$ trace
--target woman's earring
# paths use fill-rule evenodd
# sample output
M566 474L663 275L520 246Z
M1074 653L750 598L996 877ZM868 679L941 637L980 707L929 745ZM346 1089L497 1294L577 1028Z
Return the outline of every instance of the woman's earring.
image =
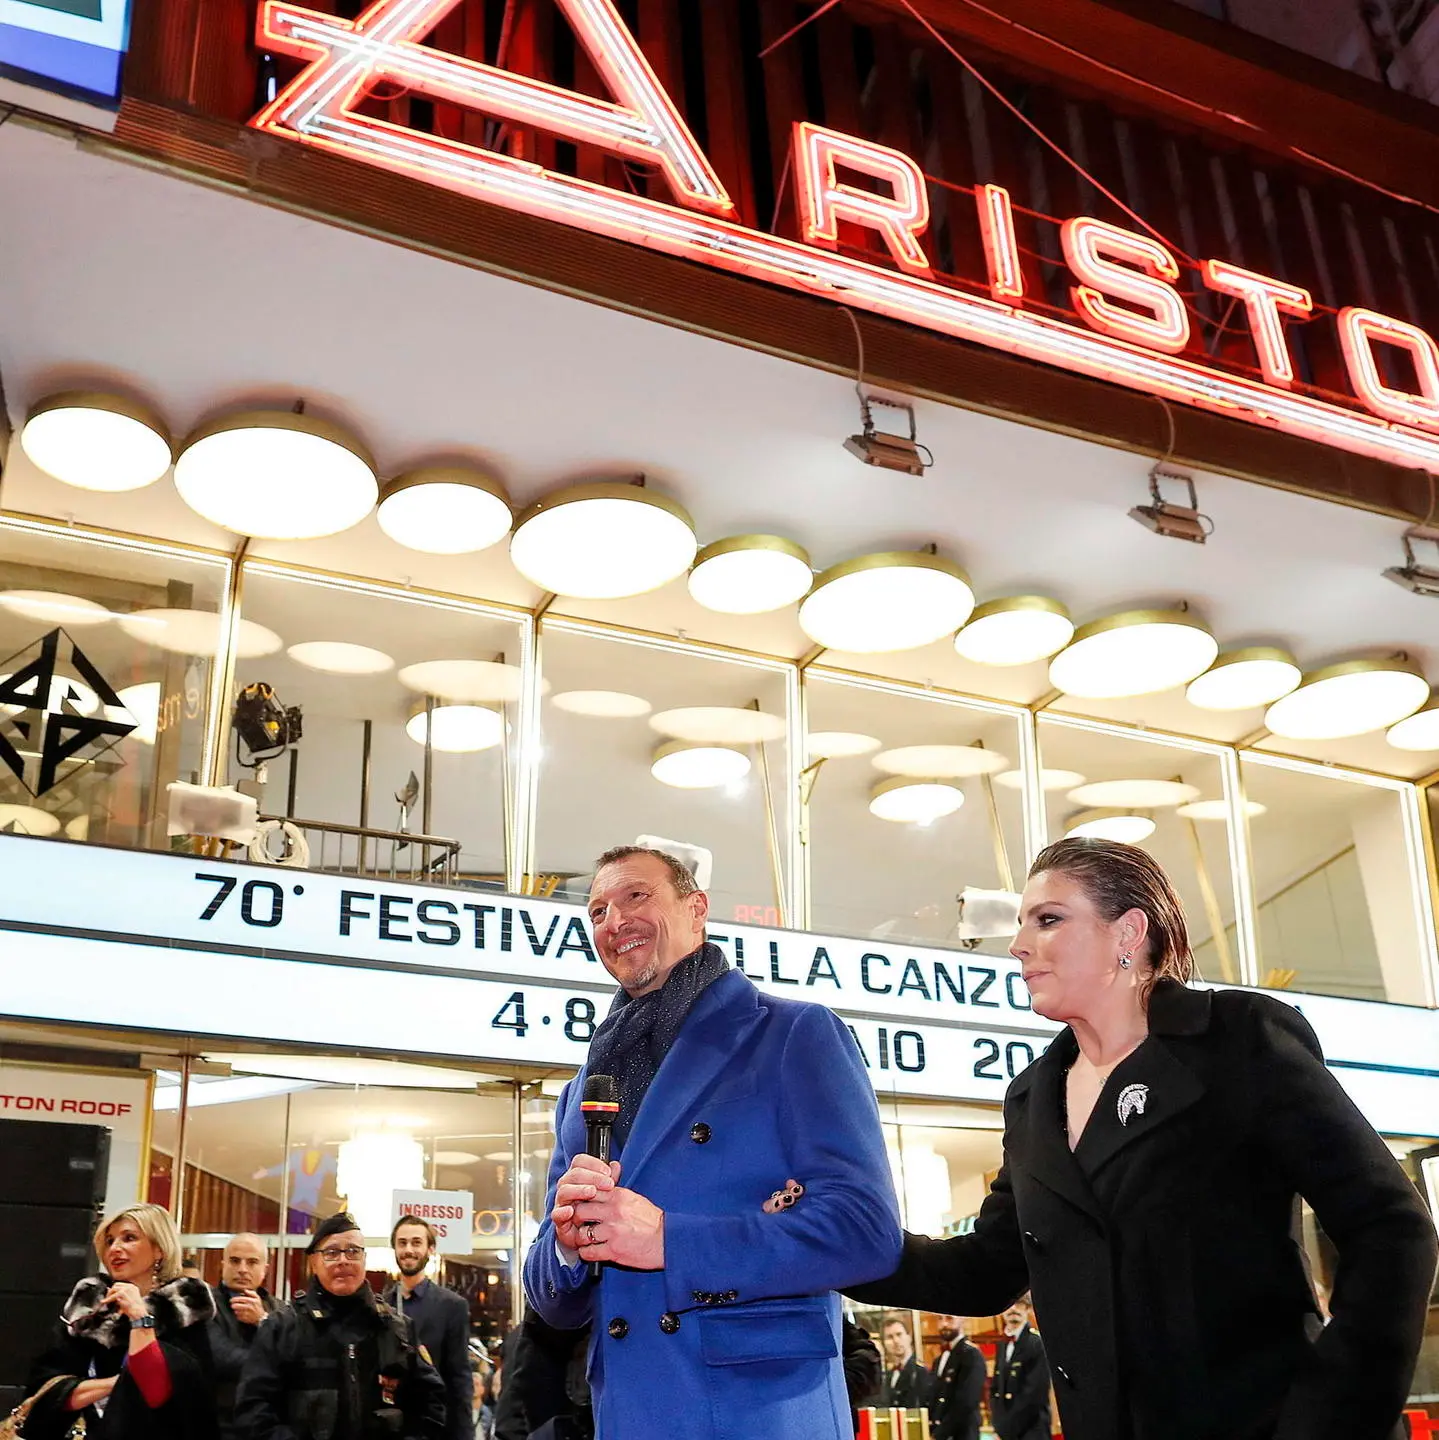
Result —
M162 1263L160 1259L156 1259L152 1268L153 1277L156 1282L160 1279Z
M1132 962L1132 953L1125 953L1119 957L1119 964L1122 968L1127 969L1131 968Z

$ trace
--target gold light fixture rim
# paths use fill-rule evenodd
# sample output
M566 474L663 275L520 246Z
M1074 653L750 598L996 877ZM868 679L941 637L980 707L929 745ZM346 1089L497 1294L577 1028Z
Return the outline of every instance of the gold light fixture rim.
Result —
M659 745L651 753L651 765L673 754L702 750L719 750L728 751L748 760L748 756L740 744L703 741L670 740Z
M691 568L692 572L708 561L727 554L743 552L761 552L782 554L800 561L812 571L813 567L808 551L797 542L783 536L769 533L748 533L727 537L707 544L698 551Z
M1419 664L1406 655L1391 655L1387 657L1361 657L1333 662L1305 673L1295 689L1271 704L1277 705L1300 694L1307 689L1327 681L1353 675L1373 673L1406 673L1422 680L1426 678Z
M900 789L928 786L942 787L953 791L963 797L964 793L961 787L953 778L912 776L891 776L871 786L870 795L871 801L878 798L882 795Z
M1074 813L1063 822L1067 835L1080 825L1110 819L1134 817L1157 821L1151 809L1140 807L1091 807Z
M376 478L376 464L367 447L344 426L307 411L302 412L258 408L226 413L204 422L188 435L181 448L179 458L203 441L218 435L241 430L262 429L290 431L325 440L352 453Z
M144 402L127 395L109 391L77 389L59 392L42 398L30 407L20 433L22 450L24 429L35 419L58 410L73 409L97 410L132 420L150 430L164 444L173 465L176 455L175 443L169 428L156 410Z
M382 484L376 506L383 506L387 500L407 490L433 484L450 484L478 490L489 494L503 503L513 516L513 505L506 487L501 481L480 469L457 465L419 466L392 477Z
M1192 611L1176 608L1145 608L1115 612L1077 627L1069 642L1059 654L1063 653L1096 636L1118 630L1143 625L1170 624L1195 629L1213 638L1213 633L1205 622Z
M427 701L431 703L435 712L444 709L487 710L503 719L504 713L500 702L488 702L432 696L426 697L422 696L407 707L406 718L407 722L427 712Z
M893 550L868 553L842 561L824 570L817 576L807 599L812 599L825 587L839 580L874 569L920 568L933 570L956 578L973 593L973 585L968 574L958 563L943 555L922 550Z
M534 502L517 517L514 528L517 532L533 519L570 504L599 499L613 499L645 504L664 511L681 521L692 533L695 527L692 516L680 502L661 492L620 480L599 480L578 483L562 487Z
M1053 614L1072 622L1072 617L1067 607L1061 602L1039 594L1026 594L1018 596L1002 597L989 600L977 606L961 629L961 632L980 621L995 615L1012 613L1033 612Z
M1207 671L1195 680L1231 665L1260 662L1270 662L1287 664L1302 674L1302 668L1293 654L1285 648L1276 645L1257 644L1221 651Z

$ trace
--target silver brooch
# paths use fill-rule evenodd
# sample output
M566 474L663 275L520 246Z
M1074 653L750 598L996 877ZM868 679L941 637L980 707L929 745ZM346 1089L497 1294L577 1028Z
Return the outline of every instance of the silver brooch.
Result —
M1117 1112L1121 1125L1126 1126L1131 1115L1144 1113L1149 1091L1146 1084L1132 1084L1125 1087L1118 1097Z

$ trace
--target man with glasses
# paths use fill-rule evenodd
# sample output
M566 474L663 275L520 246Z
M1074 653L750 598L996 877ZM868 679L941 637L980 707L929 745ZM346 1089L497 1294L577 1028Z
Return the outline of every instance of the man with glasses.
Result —
M365 1240L354 1219L343 1212L323 1221L308 1247L311 1282L306 1291L260 1326L242 1373L235 1414L236 1430L246 1440L441 1440L445 1433L445 1391L439 1376L418 1352L409 1322L377 1298L367 1282Z

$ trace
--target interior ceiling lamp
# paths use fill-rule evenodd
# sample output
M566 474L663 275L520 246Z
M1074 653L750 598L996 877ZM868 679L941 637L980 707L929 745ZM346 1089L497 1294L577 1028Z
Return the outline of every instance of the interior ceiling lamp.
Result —
M815 644L825 649L860 654L886 653L922 647L956 631L969 618L974 606L974 594L967 576L957 564L928 550L875 553L846 561L823 572L799 607L799 625Z
M1185 691L1189 702L1200 708L1213 711L1238 711L1267 705L1294 690L1302 680L1302 673L1293 656L1283 649L1267 646L1251 646L1226 652L1218 656L1212 667L1191 682Z
M1049 678L1052 686L1063 693L1084 698L1119 698L1165 691L1192 680L1212 664L1219 648L1209 629L1185 610L1131 610L1106 617L1079 628L1070 644L1050 661Z
M809 760L826 760L861 756L879 749L882 742L879 738L859 732L837 731L818 731L809 733L806 739L806 750Z
M0 834L16 834L32 836L48 836L56 834L61 829L61 822L53 815L35 807L9 803L0 803Z
M1174 806L1197 800L1202 792L1194 785L1175 781L1142 779L1119 779L1088 783L1069 792L1068 798L1078 804L1088 807L1136 809L1150 809Z
M504 736L504 719L498 711L487 706L452 700L436 700L429 713L431 724L431 749L448 753L470 753L491 748L499 744ZM405 733L417 744L425 744L427 709L423 701L411 707Z
M706 789L737 782L749 774L751 763L749 756L742 751L725 745L697 743L674 740L657 747L652 757L651 772L654 778L669 786L682 789Z
M1439 568L1418 564L1414 548L1415 542L1425 543L1439 557L1439 528L1426 525L1411 527L1402 538L1406 561L1405 565L1385 568L1383 575L1413 593L1428 596L1439 596Z
M697 544L691 517L677 502L637 484L618 481L597 481L568 487L542 499L520 518L510 542L510 556L519 573L545 592L582 599L613 599L643 594L663 586L684 573L695 559Z
M382 674L393 668L395 663L392 657L376 649L346 642L328 641L299 642L288 647L287 653L292 660L306 668L327 673L349 675Z
M872 788L869 811L878 818L892 822L926 825L958 811L964 805L965 795L951 780L940 778L901 777L887 779Z
M390 1232L392 1197L396 1189L422 1189L425 1179L423 1146L409 1135L397 1132L362 1133L338 1145L336 1184L364 1236L375 1240Z
M1131 844L1137 844L1150 837L1156 829L1156 823L1152 817L1137 811L1109 808L1095 808L1076 813L1066 824L1065 837L1082 837L1108 840Z
M163 423L146 408L119 396L88 392L66 392L45 399L32 409L20 435L21 447L34 465L54 478L75 487L93 491L119 492L139 489L158 481L174 462L171 442Z
M1085 783L1086 777L1077 772L1060 769L1043 768L1040 772L1041 789L1047 792L1070 790ZM1009 789L1020 789L1024 785L1023 772L1017 768L1000 772L994 776L994 783Z
M1133 506L1128 513L1132 518L1159 535L1203 544L1214 529L1213 521L1197 509L1197 497L1193 480L1189 474L1156 464L1149 471L1150 504ZM1168 481L1187 490L1188 505L1177 504L1164 500L1160 487L1162 481Z
M1046 597L1028 595L988 601L977 607L967 623L954 637L954 648L960 656L973 662L992 666L1018 666L1048 658L1070 642L1076 629L1064 606Z
M863 431L844 440L844 448L867 464L920 477L934 462L934 456L927 446L918 441L914 410L912 404L876 396L867 396L861 388L859 394ZM908 417L908 436L879 431L874 424L872 407L876 405L901 411Z
M756 614L776 611L800 600L810 590L814 577L808 552L794 542L776 535L754 534L731 537L712 543L699 551L688 579L688 588L695 601L711 611L735 614Z
M1196 821L1224 821L1229 818L1230 808L1223 799L1202 799L1180 805L1176 812L1179 816ZM1243 805L1243 812L1247 817L1252 818L1265 814L1268 808L1258 802L1246 800Z
M1394 748L1407 751L1439 751L1439 697L1433 697L1423 708L1389 728L1386 734L1387 741Z
M677 740L700 744L738 745L774 741L784 738L787 728L783 716L748 708L715 706L672 709L652 714L649 724L657 732Z
M175 654L213 658L219 651L221 640L221 616L214 612L184 609L157 608L119 614L115 617L121 629L132 638ZM276 633L252 621L241 619L237 628L237 657L243 659L258 658L276 653L283 647L283 641Z
M189 437L175 465L175 485L183 500L201 516L238 534L267 539L298 540L332 535L350 529L373 510L379 492L373 462L361 444L340 427L300 412L246 411L204 425Z
M1265 713L1264 724L1271 732L1284 738L1314 740L1350 737L1393 726L1419 709L1429 697L1429 685L1415 665L1402 655L1383 659L1358 659L1327 666L1306 675L1297 689L1273 703Z
M440 695L451 701L502 703L519 701L523 687L523 673L520 667L496 661L461 660L424 661L404 667L398 673L398 680L406 687L421 694Z
M453 466L418 468L387 481L380 492L376 517L381 530L398 544L415 551L448 555L479 552L499 542L509 533L514 519L508 494L502 483L473 468Z
M0 592L0 607L35 621L70 627L84 627L106 622L114 618L113 613L101 604L82 597L49 591L16 589Z
M942 778L946 779L967 778L996 773L1009 767L1010 760L998 752L974 746L937 744L902 747L886 750L874 756L873 763L877 769L892 775Z
M629 693L609 690L573 690L559 693L553 696L553 704L562 711L594 718L640 718L650 713L653 706L644 698Z

